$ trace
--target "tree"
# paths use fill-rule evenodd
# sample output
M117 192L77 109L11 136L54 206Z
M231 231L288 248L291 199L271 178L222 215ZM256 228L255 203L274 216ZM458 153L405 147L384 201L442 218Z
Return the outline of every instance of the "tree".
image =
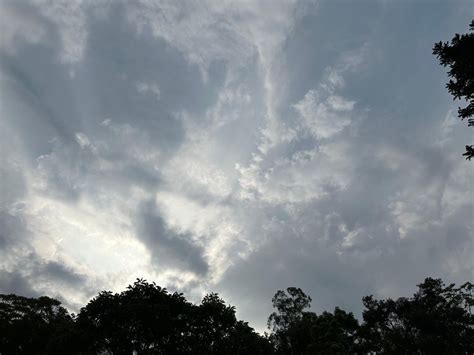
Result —
M299 320L303 317L304 309L309 308L312 300L310 296L306 295L300 288L292 287L288 287L286 292L281 290L277 291L272 299L273 307L277 309L277 312L273 312L269 317L267 324L270 329L276 332L287 329L293 323Z
M117 354L131 354L134 350L141 354L171 353L182 354L189 352L189 340L191 332L191 310L193 305L186 301L182 294L176 293L169 294L167 290L152 283L140 279L120 294L114 294L110 292L102 292L80 311L77 318L76 326L79 342L77 349L81 352L99 353L106 352Z
M11 295L0 295L0 354L39 354L66 353L67 345L70 340L70 336L73 325L73 319L59 301L45 296L35 299L9 294Z
M259 335L249 326L247 322L239 321L232 327L229 336L225 341L221 343L218 350L217 354L237 354L242 355L255 354L268 355L274 353L274 349L268 339Z
M469 310L474 304L474 299L472 295L473 285L468 282L457 288L452 284L446 287L440 279L427 278L422 284L418 285L419 289L412 298L405 298L377 300L372 296L363 297L365 309L363 313L364 323L360 332L361 343L360 348L363 353L371 352L395 354L430 354L434 353L445 354L472 354L474 350L474 317Z
M193 348L195 352L202 353L218 353L219 350L230 336L233 327L237 321L235 315L235 308L231 306L226 305L224 301L215 293L210 293L203 298L201 304L193 310L193 318L192 334L193 340Z
M324 312L320 315L303 310L310 307L311 298L298 288L291 287L285 291L278 291L273 298L273 305L278 311L271 314L268 321L269 328L273 331L270 337L277 351L283 354L343 354L354 353L359 324L352 313L347 313L336 306L334 313Z
M256 333L246 323L237 321L234 307L226 304L216 293L206 295L199 306L189 303L181 293L171 293L155 284L139 279L125 291L119 294L103 291L79 312L76 322L76 344L70 353L98 353L131 354L134 350L141 354L269 354L272 350L269 341Z
M237 321L235 314L235 307L228 305L215 293L210 293L204 297L200 305L196 309L194 315L194 326L192 332L196 340L193 344L191 353L210 354L272 354L273 350L268 340L255 333L253 329L245 322Z
M352 313L348 313L336 307L333 313L325 311L319 315L312 312L305 312L300 320L290 326L288 332L288 337L290 340L292 354L350 354L355 353L359 327L358 321Z
M320 315L315 317L311 329L311 340L308 346L308 353L313 354L353 354L356 348L359 326L358 322L352 313L348 313L336 307L333 314L325 311Z
M121 293L101 292L84 307L77 316L70 316L58 301L47 297L27 298L14 295L0 295L0 354L129 354L135 351L139 354L362 354L374 353L385 354L474 354L474 317L471 312L474 302L473 292L474 285L469 282L457 287L453 283L447 286L439 279L426 278L412 297L378 300L371 296L364 297L363 325L359 325L353 314L336 307L333 313L326 311L319 315L306 310L310 307L311 298L298 288L291 287L284 291L278 291L272 299L276 311L269 316L268 325L272 332L269 337L259 335L245 322L237 320L234 307L226 304L216 293L207 294L198 306L188 302L181 293L169 293L166 289L140 279Z
M433 49L433 53L438 59L441 65L445 67L449 67L448 76L452 78L446 85L448 92L452 95L454 100L459 99L463 99L467 102L467 106L458 109L458 116L463 120L468 117L468 126L474 126L474 118L469 118L474 115L474 19L470 25L470 32L465 34L456 34L450 42L439 42L434 45ZM466 145L466 151L463 155L469 160L474 157L474 145Z
M267 323L269 329L273 332L270 338L276 349L283 353L291 353L293 347L291 334L293 329L304 317L304 310L310 307L311 303L311 297L305 294L300 288L292 287L288 287L286 292L281 290L277 291L272 299L273 306L277 311L272 313L269 317Z

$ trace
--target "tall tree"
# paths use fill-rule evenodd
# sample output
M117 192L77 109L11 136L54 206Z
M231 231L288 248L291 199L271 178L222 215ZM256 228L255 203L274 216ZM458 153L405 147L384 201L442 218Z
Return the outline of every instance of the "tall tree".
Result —
M304 293L300 288L287 288L287 292L279 290L273 298L273 304L277 311L271 314L268 321L268 325L273 331L270 338L278 353L285 354L343 354L354 353L359 327L358 322L352 313L348 313L336 307L333 313L325 311L320 315L304 310L310 307L311 298Z
M467 106L458 108L458 116L463 120L468 117L468 126L474 126L474 118L469 118L474 115L474 19L470 25L470 32L465 34L457 34L452 38L451 42L439 42L434 45L433 50L433 54L437 56L441 65L449 67L448 76L451 78L446 86L453 99L463 99L467 102ZM466 145L466 151L463 155L469 160L474 157L474 145Z
M427 278L422 284L418 285L419 289L412 298L405 298L377 300L372 296L363 297L365 309L363 313L364 323L360 331L360 348L363 353L371 352L395 354L472 354L474 350L474 317L471 313L471 307L474 306L473 287L472 283L466 283L456 288L454 284L447 286L439 279Z
M286 291L278 290L272 299L273 306L277 311L270 315L267 323L269 328L275 331L283 330L288 328L290 324L294 323L302 318L305 309L310 307L312 299L299 288L293 287L288 287Z
M312 299L299 288L293 287L288 287L285 291L281 290L277 291L272 299L273 307L277 310L269 316L267 323L268 327L272 332L270 339L277 350L281 353L293 353L295 345L295 336L300 337L304 334L301 332L294 333L294 329L298 326L303 319L306 320L305 313L305 309L310 307ZM299 339L300 343L305 340Z

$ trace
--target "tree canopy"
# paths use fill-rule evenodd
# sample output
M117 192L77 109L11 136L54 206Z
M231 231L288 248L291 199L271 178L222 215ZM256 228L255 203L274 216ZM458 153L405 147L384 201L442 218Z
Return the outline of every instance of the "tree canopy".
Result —
M410 298L405 298L378 300L371 295L363 298L363 321L360 325L354 315L336 307L333 313L325 311L319 315L301 310L308 307L311 298L299 289L296 298L294 293L277 292L274 298L274 307L278 310L269 317L269 328L274 328L270 338L277 353L286 354L365 354L373 353L380 354L472 354L474 350L474 317L471 312L471 307L474 306L473 285L468 282L458 287L453 284L446 286L441 279L426 278L424 282L418 285L418 291ZM284 321L275 323L275 319ZM293 307L296 303L300 307Z
M364 323L360 330L361 348L367 350L374 351L379 353L406 354L418 353L425 354L472 354L474 350L474 317L471 312L474 300L472 293L473 285L468 282L456 288L454 284L447 286L439 279L427 278L422 284L418 285L419 289L412 298L405 298L377 300L372 296L363 297L363 303L365 307L363 314Z
M448 92L452 95L454 100L459 99L464 99L468 104L464 107L459 107L458 112L458 116L463 120L468 117L468 126L474 126L474 118L469 118L474 115L474 19L470 24L470 32L463 34L455 34L450 42L439 42L434 45L433 49L433 53L438 59L441 65L449 68L448 75L451 78L446 85ZM474 145L466 145L466 151L463 155L469 160L474 157Z
M69 337L73 328L73 318L59 301L45 296L38 298L28 298L12 294L8 295L0 295L0 354L42 354L61 353L65 345L69 343Z
M237 319L235 307L227 304L215 293L206 294L199 305L192 304L180 293L171 293L153 283L140 279L121 293L101 292L75 315L71 315L57 300L48 297L28 298L15 295L0 295L0 354L133 354L279 354L413 354L472 354L474 350L474 317L470 311L474 304L473 285L469 282L457 287L453 283L447 286L439 279L428 278L418 286L418 290L411 298L386 299L378 300L371 295L363 298L363 319L360 324L353 314L336 307L333 312L325 311L319 314L309 311L312 299L299 288L291 287L276 292L272 300L275 310L268 319L270 334L260 335L245 322Z
M206 295L199 306L189 303L181 293L171 293L155 284L139 279L120 294L113 294L109 292L102 292L80 311L76 319L77 343L75 347L81 353L96 353L131 354L134 350L139 354L221 354L225 353L242 354L254 349L254 353L267 353L270 344L244 322L237 321L234 307L228 305L215 293Z

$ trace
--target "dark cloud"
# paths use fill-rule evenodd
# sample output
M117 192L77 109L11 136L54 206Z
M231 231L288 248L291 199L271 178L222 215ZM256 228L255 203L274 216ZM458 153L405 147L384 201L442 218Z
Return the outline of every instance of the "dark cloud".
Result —
M140 206L137 220L137 235L151 253L153 262L156 263L158 268L165 266L173 266L194 272L201 276L205 276L209 267L203 254L204 252L203 248L195 243L187 233L177 233L172 230L166 225L157 208L155 203L150 201L145 203Z
M374 281L362 274L363 270L360 266L344 262L343 258L322 242L315 236L313 240L302 240L291 234L264 245L246 260L229 269L217 288L230 303L241 304L239 308L239 316L250 321L261 331L265 330L266 318L272 312L271 305L271 299L276 291L290 286L301 287L313 300L313 310L317 313L340 306L355 312L360 311L360 300L363 295L373 288Z
M26 223L23 216L22 217L21 211L17 214L5 211L0 211L0 252L4 253L8 252L9 248L22 243L29 237L29 233L26 228Z
M49 279L58 280L62 281L79 288L86 282L86 276L78 273L69 267L61 263L54 261L49 261L38 267L35 268L35 273L39 271L39 275L45 275Z
M57 148L61 159L50 163L47 170L48 190L59 198L75 200L81 195L81 180L88 174L96 174L91 169L94 157L84 156L75 138L79 131L95 142L106 144L106 148L100 151L100 158L107 158L111 164L118 162L130 166L115 173L119 179L126 176L139 183L153 184L157 182L157 174L137 164L129 154L129 146L136 142L115 141L114 133L102 123L107 120L113 124L120 135L130 129L138 134L130 139L138 139L146 151L159 151L162 156L166 156L178 149L184 137L182 122L175 116L184 109L199 115L216 99L217 89L224 79L224 66L218 62L211 64L208 80L204 82L199 67L188 64L183 55L163 40L152 36L148 29L139 34L135 26L126 19L123 6L117 3L107 8L107 16L98 15L91 10L87 15L87 27L88 39L83 60L73 65L58 63L58 57L63 47L59 40L61 28L46 23L47 40L28 45L19 46L14 53L1 52L1 70L5 77L2 81L2 95L6 101L1 111L8 117L16 117L5 123L22 139L24 152L32 161L40 156L49 155ZM158 86L159 96L141 91L140 84ZM32 10L32 14L44 24L45 20L39 13Z
M44 294L53 297L57 297L67 303L71 304L67 297L63 292L65 286L70 287L76 291L81 290L86 293L90 294L87 277L61 262L57 261L45 260L32 251L22 254L17 251L17 255L8 256L10 263L9 267L14 271L0 269L0 293L14 293L29 297L37 297ZM48 290L45 286L49 284L55 285L58 289ZM13 251L19 249L9 249Z
M16 271L12 272L0 271L0 293L7 294L13 293L19 295L26 297L38 297L42 295L35 291L31 286L31 281L27 280L21 273Z
M402 240L394 233L389 234L383 229L390 223L388 216L381 216L380 227L362 231L363 242L351 248L341 248L342 237L336 223L333 227L325 225L315 225L304 238L287 230L280 235L276 235L256 251L251 256L229 268L216 288L230 303L239 304L239 316L250 321L262 332L266 327L266 318L271 312L271 298L276 291L291 286L301 287L313 299L312 308L317 313L339 306L351 311L360 317L363 309L361 300L364 295L374 294L378 297L393 297L406 296L414 291L415 285L423 281L426 276L441 277L449 282L461 283L466 281L458 275L467 273L471 265L462 262L466 256L463 250L469 243L470 237L468 228L461 226L467 222L468 209L455 216L441 229L434 226ZM450 272L442 262L449 254L451 260L459 259L459 264L451 266L465 271ZM369 237L373 232L374 238Z

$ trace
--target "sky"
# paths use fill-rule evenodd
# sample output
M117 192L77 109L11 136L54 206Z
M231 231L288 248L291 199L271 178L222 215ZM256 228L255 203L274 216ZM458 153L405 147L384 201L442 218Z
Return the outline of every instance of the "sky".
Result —
M474 163L463 159L464 146L472 143L472 130L457 117L457 106L445 88L447 72L431 53L434 42L450 40L455 33L465 33L474 14L472 1L409 1L399 0L323 1L272 0L252 1L42 0L20 1L0 0L0 292L31 296L48 295L59 299L75 313L101 290L122 291L137 278L145 278L197 302L212 290L237 308L237 316L264 332L274 292L290 286L300 287L313 298L312 310L318 313L339 306L360 316L362 296L395 297L411 295L426 276L440 277L446 282L459 283L474 279L474 196L473 191Z

